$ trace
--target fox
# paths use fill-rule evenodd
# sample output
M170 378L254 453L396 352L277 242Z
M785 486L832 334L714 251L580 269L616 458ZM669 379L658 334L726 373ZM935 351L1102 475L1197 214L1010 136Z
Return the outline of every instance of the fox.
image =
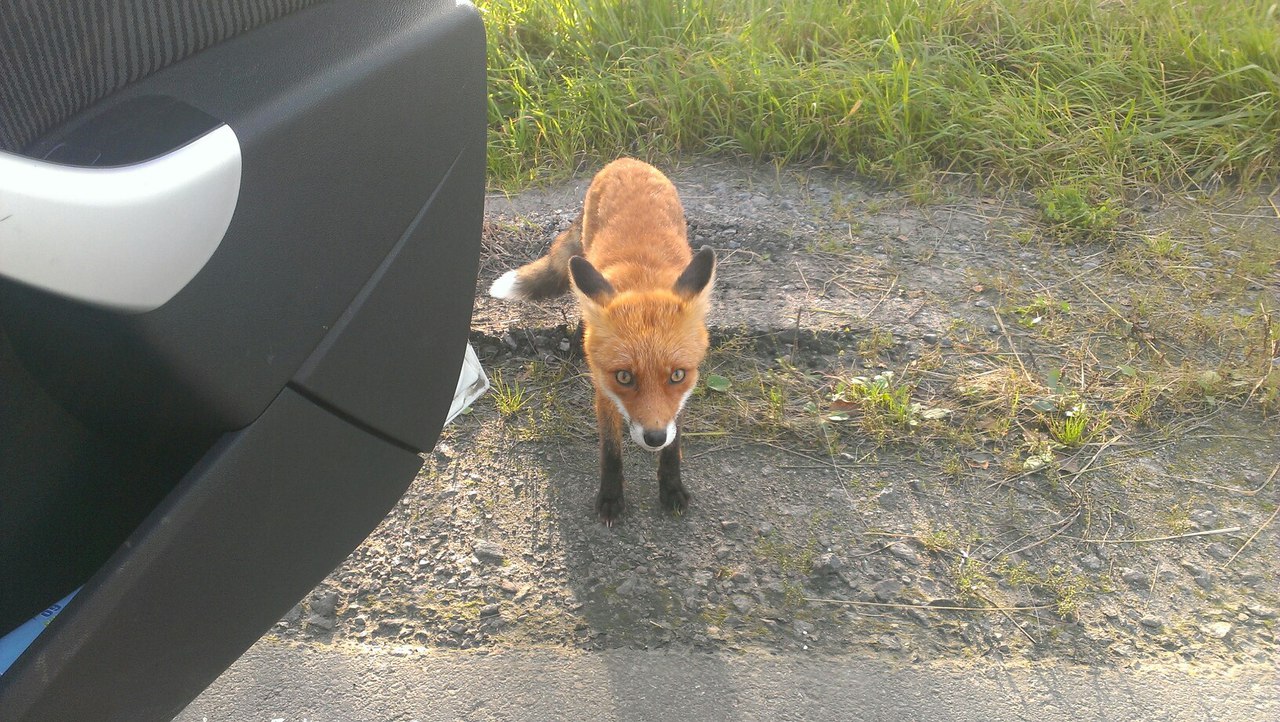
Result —
M583 350L595 391L594 404L600 443L600 486L594 502L598 520L611 527L624 511L622 453L624 429L633 442L658 456L657 473L660 505L681 516L692 499L681 477L681 416L695 386L710 343L706 320L716 267L714 250L706 245L694 253L688 241L685 213L675 185L660 170L638 159L622 158L605 165L590 182L579 217L553 241L547 253L535 261L504 273L492 283L489 292L494 298L533 301L561 296L572 288L581 312Z

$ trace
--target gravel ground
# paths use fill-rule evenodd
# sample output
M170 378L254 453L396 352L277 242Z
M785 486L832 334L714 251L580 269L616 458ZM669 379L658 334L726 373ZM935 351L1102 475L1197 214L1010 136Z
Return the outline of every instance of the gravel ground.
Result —
M890 656L903 661L966 657L1055 660L1130 667L1172 661L1275 662L1280 591L1276 512L1280 443L1276 422L1246 403L1208 402L1054 456L1051 469L1021 471L1018 444L861 438L851 429L838 449L816 447L797 437L706 429L685 439L685 481L695 497L687 514L672 518L658 506L654 458L635 448L625 452L629 508L621 524L605 529L591 513L597 468L594 428L570 304L518 305L477 297L472 340L491 375L523 380L531 398L518 413L501 413L490 395L447 430L406 496L361 548L275 627L274 637L308 644L448 648L692 649ZM781 364L819 379L850 369L899 369L932 357L938 377L978 376L1002 364L1041 379L1081 337L1104 366L1142 343L1105 344L1105 329L1052 337L992 312L1024 294L1056 292L1070 301L1072 317L1168 296L1167 281L1118 270L1130 249L1119 243L1062 243L1043 236L1033 210L1017 203L965 196L918 204L900 193L823 172L697 164L671 172L684 199L694 245L712 244L720 258L712 331L726 377ZM573 220L589 177L559 187L489 200L481 290L503 270L539 255L555 232ZM1248 209L1185 210L1170 199L1144 200L1132 229L1194 228L1209 239L1263 231L1280 235L1276 216ZM1278 297L1275 263L1228 298L1186 298L1202 316L1222 319ZM1187 264L1182 287L1213 286L1226 256L1219 249ZM689 415L713 420L725 401L704 393L691 401Z

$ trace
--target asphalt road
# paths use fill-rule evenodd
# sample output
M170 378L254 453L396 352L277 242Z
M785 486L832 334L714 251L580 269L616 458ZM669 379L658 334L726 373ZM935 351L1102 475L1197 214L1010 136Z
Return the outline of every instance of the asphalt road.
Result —
M742 653L735 655L623 650L589 653L558 650L510 651L482 655L466 652L396 652L296 647L260 642L178 717L179 722L285 722L487 720L791 720L811 722L834 720L1032 720L1038 722L1104 720L1237 720L1255 722L1280 719L1280 666L1210 667L1154 667L1125 671L1085 667L1009 665L988 661L925 663L894 668L874 659Z

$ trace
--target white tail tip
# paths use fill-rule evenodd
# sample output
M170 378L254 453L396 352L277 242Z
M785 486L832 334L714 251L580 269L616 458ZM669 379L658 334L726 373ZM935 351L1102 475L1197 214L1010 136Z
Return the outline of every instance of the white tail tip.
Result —
M493 282L489 290L489 295L496 298L503 299L519 299L520 295L517 290L518 279L516 270L509 270Z

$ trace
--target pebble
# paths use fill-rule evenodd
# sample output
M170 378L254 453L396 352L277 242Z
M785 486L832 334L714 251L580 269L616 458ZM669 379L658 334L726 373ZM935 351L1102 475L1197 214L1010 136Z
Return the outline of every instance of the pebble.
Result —
M1192 523L1200 529L1213 529L1217 524L1217 513L1211 509L1194 509L1189 516Z
M1273 608L1264 606L1256 603L1248 603L1245 607L1249 614L1257 618L1266 620L1275 619L1278 615L1277 610Z
M333 617L316 614L311 614L307 619L308 626L316 627L328 631L332 631L336 625L336 621Z
M1149 576L1142 572L1132 569L1125 569L1121 576L1122 580L1133 586L1142 587L1147 587L1151 584Z
M1095 555L1091 554L1085 556L1080 559L1081 566L1090 571L1097 571L1103 568L1103 562Z
M731 532L735 531L739 528L739 524L737 521L729 520L721 520L720 525L723 532Z
M839 557L832 553L824 553L816 558L813 565L812 571L814 575L825 575L838 574L844 567L844 563Z
M1225 639L1231 635L1232 629L1232 625L1227 622L1223 621L1210 624L1201 629L1206 635L1216 639Z
M617 587L616 592L620 596L629 597L636 591L637 583L635 577L630 577Z
M889 545L888 550L891 555L906 563L913 565L919 565L920 560L916 552L909 546L902 542L895 542Z
M1222 561L1229 559L1236 553L1232 548L1221 542L1215 542L1207 546L1205 550L1207 554L1216 559Z
M302 611L302 604L297 604L287 612L281 620L280 620L282 624L287 625L296 623L301 619Z
M473 545L473 551L476 557L482 561L495 562L502 562L505 558L505 554L501 546L495 543L484 540L477 540Z
M1207 591L1211 589L1213 585L1212 577L1208 571L1201 567L1192 563L1185 563L1181 566L1191 575L1198 586Z
M1163 620L1153 616L1145 616L1141 618L1140 622L1142 626L1152 631L1160 631L1164 626Z
M895 487L889 486L879 493L877 500L881 507L888 511L897 511L901 509L904 501L901 495Z
M487 617L497 615L500 610L500 604L494 603L482 607L479 612L479 617Z
M336 591L329 590L318 593L312 600L309 605L309 610L315 615L332 617L335 613L338 596Z
M1270 576L1255 572L1251 572L1240 575L1240 583L1248 587L1256 589L1260 587L1271 579Z
M895 598L904 589L904 585L899 581L895 579L886 579L878 582L872 586L871 590L877 600L881 602L888 602Z
M731 603L736 610L740 613L745 614L753 608L754 604L750 598L745 595L739 594L731 596Z
M882 648L895 651L899 651L903 648L902 644L895 636L886 634L878 637L876 641L878 645Z
M934 344L938 343L939 339L939 335L936 333L925 333L922 337L922 342L929 344Z

